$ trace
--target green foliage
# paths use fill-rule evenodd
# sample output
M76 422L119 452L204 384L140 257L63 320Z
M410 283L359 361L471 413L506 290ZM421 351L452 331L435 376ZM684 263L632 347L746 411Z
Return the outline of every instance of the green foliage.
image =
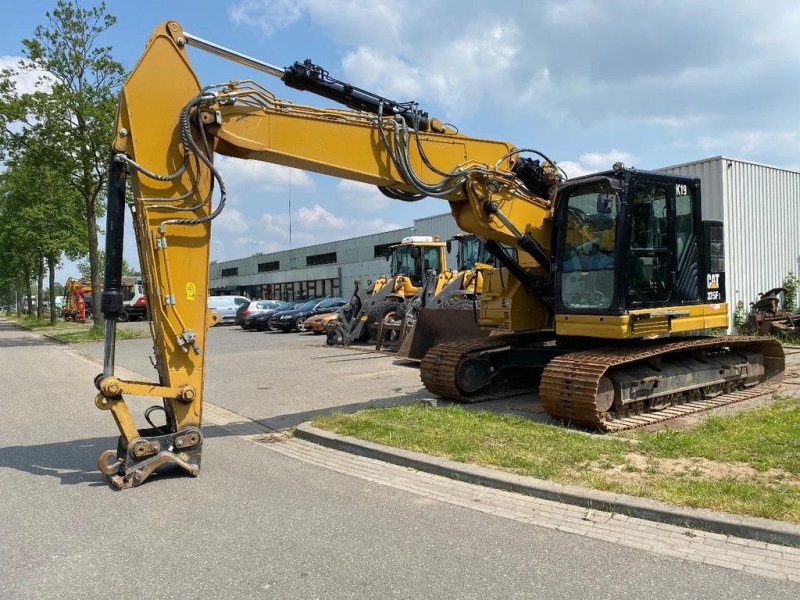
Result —
M791 270L783 281L783 286L786 290L783 297L783 310L791 312L794 312L798 310L797 297L799 279Z
M127 262L123 257L122 262L122 277L141 277L141 273L137 271L127 263ZM90 265L88 259L83 259L78 262L77 265L81 277L87 278L90 277ZM104 275L105 257L105 252L99 249L98 253L99 273L101 277Z
M73 259L88 252L93 282L98 290L99 278L96 219L104 213L103 193L106 179L109 145L114 128L118 92L124 77L122 65L113 59L110 47L100 46L99 40L116 20L107 13L104 2L85 9L76 2L57 0L55 9L46 13L46 23L35 28L33 37L22 40L24 58L19 70L41 74L33 93L18 93L10 72L0 73L0 152L20 169L19 181L25 181L34 192L57 189L57 198L43 202L31 192L22 195L22 185L15 185L16 202L36 207L36 220L47 214L52 219L67 219L49 228L59 233L60 241L42 240L40 245L56 246ZM34 265L38 264L37 250L24 246L19 249L22 254L34 255ZM79 244L74 237L76 233L83 237ZM61 234L68 236L69 241L60 238Z
M747 313L744 302L740 300L737 303L733 315L734 326L737 332L742 332L747 318Z

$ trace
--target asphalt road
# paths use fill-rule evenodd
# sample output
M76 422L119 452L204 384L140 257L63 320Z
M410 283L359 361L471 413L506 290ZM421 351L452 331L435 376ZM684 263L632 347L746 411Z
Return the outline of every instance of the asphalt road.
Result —
M370 406L384 406L415 402L430 396L422 386L417 367L395 364L393 357L356 348L328 347L323 335L248 331L236 326L225 325L211 328L208 333L205 390L205 400L246 416L274 429L284 429L310 419L317 415L334 411L354 411ZM116 357L117 363L154 380L158 377L150 361L152 341L148 338L121 341L117 344ZM80 345L81 351L100 359L104 356L102 342ZM146 328L146 324L138 322L123 325L127 327Z
M0 395L0 598L452 598L798 598L800 586L551 530L448 504L297 460L214 427L207 428L201 477L165 477L126 492L112 492L94 465L100 452L115 445L115 427L108 414L94 408L92 379L99 369L95 361L0 322L0 361L4 394ZM248 382L235 374L263 368L267 359L306 364L284 346L274 350L270 335L251 344L238 342L239 331L214 329L210 340L209 399L233 411L239 406L260 418L284 422L315 411L323 393L342 406L387 400L396 387L411 396L416 375L391 366L391 358L364 359L355 366L345 361L347 376L328 391L316 388L330 378L326 367L337 357L359 357L350 351L314 349L307 351L327 358L290 374L279 368ZM120 342L117 362L147 376L135 350L148 346L140 340ZM244 396L276 379L293 382L294 394ZM347 388L363 391L340 397ZM238 365L234 374L226 372L226 365Z

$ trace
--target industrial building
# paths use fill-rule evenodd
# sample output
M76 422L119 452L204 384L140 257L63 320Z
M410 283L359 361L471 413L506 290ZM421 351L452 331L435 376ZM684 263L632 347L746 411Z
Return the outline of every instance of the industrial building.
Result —
M800 172L723 156L662 168L657 171L701 178L703 219L723 220L725 231L727 300L732 314L739 300L747 307L763 291L780 286L788 272L800 273ZM366 283L386 273L388 263L384 256L386 247L410 235L439 235L444 241L459 231L451 215L449 213L415 220L411 227L311 246L211 264L211 290L213 294L242 294L252 297L292 300L317 295L351 295L355 279ZM450 256L450 264L455 264L455 256Z
M701 178L702 218L710 220L721 220L724 224L726 295L731 323L737 303L742 302L747 310L760 293L781 286L787 273L800 273L800 172L725 156L718 156L702 160L663 168L659 172Z
M367 285L379 277L388 274L389 263L386 258L387 248L409 236L438 236L445 241L461 231L449 213L414 220L414 226L400 229L288 250L255 255L245 258L221 262L212 262L210 266L210 286L212 294L239 294L254 298L292 300L324 295L351 296L354 290L354 282L358 280ZM455 248L447 263L455 265Z

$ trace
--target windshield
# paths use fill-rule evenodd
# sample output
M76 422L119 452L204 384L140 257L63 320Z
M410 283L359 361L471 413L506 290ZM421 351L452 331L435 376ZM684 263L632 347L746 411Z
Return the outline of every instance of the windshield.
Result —
M392 276L403 275L409 277L415 285L421 285L422 279L425 273L430 270L440 273L442 268L439 247L435 246L430 247L414 246L399 246L393 249L392 256Z
M309 310L314 308L320 301L317 298L316 300L312 300L304 303L296 307L297 310Z
M566 308L600 310L609 308L613 299L615 275L614 255L619 198L616 193L608 191L605 186L591 185L574 191L569 197L561 272L561 288L562 302Z
M412 255L413 246L402 246L394 249L392 255L392 275L398 275L413 276L417 271L417 264L415 259Z
M459 271L472 269L477 262L485 262L484 257L481 256L481 248L482 244L478 238L474 236L459 239L458 258L458 263L457 267Z

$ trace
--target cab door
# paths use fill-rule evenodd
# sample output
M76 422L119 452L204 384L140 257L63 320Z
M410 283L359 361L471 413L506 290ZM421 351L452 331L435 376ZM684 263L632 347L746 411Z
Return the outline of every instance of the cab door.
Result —
M625 292L627 308L631 310L699 303L699 196L695 185L685 180L678 182L664 178L642 178L634 180L628 202L629 228L629 255L627 263Z

